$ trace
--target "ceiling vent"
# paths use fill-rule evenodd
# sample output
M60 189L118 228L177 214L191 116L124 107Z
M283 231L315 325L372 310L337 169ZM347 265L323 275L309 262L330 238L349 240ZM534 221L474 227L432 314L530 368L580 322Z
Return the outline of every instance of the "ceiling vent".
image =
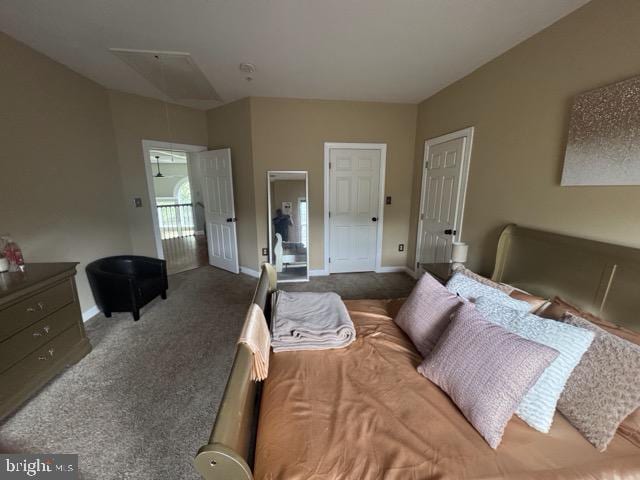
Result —
M189 53L124 49L113 48L108 49L162 92L174 100L211 100L222 101L220 97L201 70L197 66Z

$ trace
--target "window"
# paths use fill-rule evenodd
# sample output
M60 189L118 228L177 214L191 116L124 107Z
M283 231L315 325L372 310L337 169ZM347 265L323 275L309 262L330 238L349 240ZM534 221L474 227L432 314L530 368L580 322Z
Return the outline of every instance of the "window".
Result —
M308 219L307 202L305 198L299 198L298 205L299 210L300 234L300 241L306 248L308 240Z
M191 197L191 191L189 182L188 177L184 177L177 182L174 188L174 196L179 204L190 204L192 200Z

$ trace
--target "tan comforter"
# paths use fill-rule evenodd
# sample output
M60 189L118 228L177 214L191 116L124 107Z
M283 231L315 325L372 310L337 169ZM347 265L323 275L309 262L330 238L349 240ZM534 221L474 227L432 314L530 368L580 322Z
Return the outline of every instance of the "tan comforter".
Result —
M508 425L502 444L494 452L440 389L416 372L420 357L411 343L392 321L400 302L385 300L345 301L357 330L357 340L346 349L311 352L284 352L272 355L269 376L264 387L260 412L254 472L256 479L346 479L397 479L408 480L449 478L570 479L640 479L640 449L618 435L605 453L599 453L558 413L551 432L545 435L533 430L515 416Z

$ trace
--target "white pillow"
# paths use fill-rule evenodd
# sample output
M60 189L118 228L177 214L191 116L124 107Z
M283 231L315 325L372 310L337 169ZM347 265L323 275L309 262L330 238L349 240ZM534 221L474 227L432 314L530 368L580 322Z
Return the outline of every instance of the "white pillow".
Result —
M557 402L569 377L593 341L594 336L593 332L557 321L542 318L530 313L519 311L494 303L488 298L482 297L477 299L476 308L486 319L505 328L510 331L521 336L552 348L560 352L557 358L553 361L523 398L516 411L517 415L533 428L544 433L548 433L552 424Z
M529 311L531 306L528 302L522 301L511 297L507 294L497 289L481 283L460 272L454 274L448 282L446 287L449 291L462 297L474 303L480 297L485 297L496 303L500 304L519 311Z

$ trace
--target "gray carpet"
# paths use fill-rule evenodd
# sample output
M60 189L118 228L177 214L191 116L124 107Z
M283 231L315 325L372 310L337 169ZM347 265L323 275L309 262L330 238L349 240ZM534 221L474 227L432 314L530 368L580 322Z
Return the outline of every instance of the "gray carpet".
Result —
M78 453L82 479L199 479L192 465L193 455L208 438L230 369L236 340L257 280L244 275L233 275L207 266L170 277L169 299L165 301L156 300L146 307L139 322L134 323L129 314L114 314L111 320L99 315L85 325L94 349L90 354L53 381L0 426L0 452ZM314 278L310 283L282 285L287 290L336 291L345 298L386 298L406 296L414 285L413 280L404 274L365 274L336 275Z

